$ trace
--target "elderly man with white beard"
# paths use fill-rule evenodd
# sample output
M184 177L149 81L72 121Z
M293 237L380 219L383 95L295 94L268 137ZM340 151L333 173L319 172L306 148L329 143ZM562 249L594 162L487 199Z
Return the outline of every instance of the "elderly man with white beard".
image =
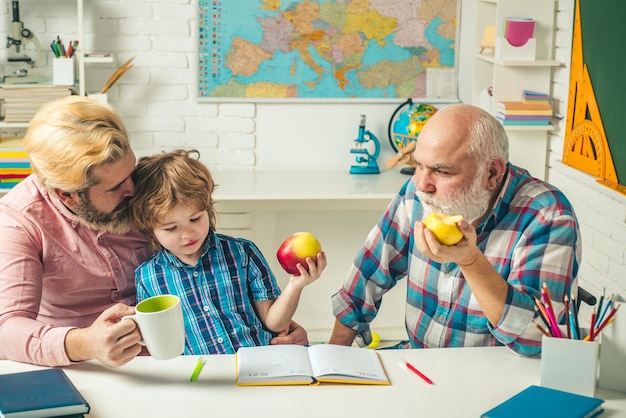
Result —
M575 284L581 258L581 242L578 222L572 206L561 191L508 161L508 138L501 124L491 115L479 108L464 103L443 107L425 125L418 138L413 156L416 163L416 172L401 189L365 240L342 287L332 298L335 325L329 343L349 346L356 340L359 345L369 344L371 340L370 324L380 308L384 295L401 280L408 279L407 288L405 322L408 340L399 342L397 348L494 346L503 345L520 355L531 356L540 353L542 335L532 322L536 315L534 297L540 297L542 286L547 285L556 314L562 314L564 298ZM422 221L432 211L452 215L461 215L465 218L457 224L464 237L456 245L442 245Z

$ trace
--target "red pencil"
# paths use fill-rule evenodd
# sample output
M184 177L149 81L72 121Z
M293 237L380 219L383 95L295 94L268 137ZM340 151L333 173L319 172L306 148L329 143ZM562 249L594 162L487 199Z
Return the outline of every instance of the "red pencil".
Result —
M401 365L420 377L421 378L426 382L429 384L433 385L434 384L432 380L427 377L411 364L405 360L401 360L400 363Z
M592 314L590 323L589 340L592 341L593 341L595 336L594 329L596 317L596 308L594 307Z
M590 334L590 341L593 341L594 339L599 333L602 329L608 325L613 318L621 304L620 304L611 310L611 311L607 316L597 328L592 337Z

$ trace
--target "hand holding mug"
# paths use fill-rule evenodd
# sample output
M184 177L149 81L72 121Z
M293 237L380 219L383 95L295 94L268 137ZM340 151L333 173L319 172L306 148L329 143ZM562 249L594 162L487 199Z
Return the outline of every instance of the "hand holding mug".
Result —
M185 338L184 323L180 298L175 295L157 295L144 300L137 304L135 308L135 314L123 317L122 319L131 319L136 322L142 336L141 344L146 346L152 357L158 360L167 360L183 354Z

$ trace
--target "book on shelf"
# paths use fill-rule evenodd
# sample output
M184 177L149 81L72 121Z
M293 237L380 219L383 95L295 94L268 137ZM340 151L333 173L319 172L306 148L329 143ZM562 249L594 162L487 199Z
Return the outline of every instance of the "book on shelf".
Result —
M553 110L509 110L497 109L497 112L506 116L524 116L522 115L531 116L553 116Z
M580 395L540 386L532 385L523 390L490 410L482 414L480 418L525 418L529 417L538 418L589 418L597 416L603 412L602 399Z
M72 87L46 84L16 84L14 85L6 85L0 86L0 98L3 102L4 116L4 122L10 123L29 122L40 107L45 103L73 94Z
M30 162L28 155L22 146L22 138L18 137L6 137L0 139L0 189L4 191L13 187L25 178L32 173Z
M551 121L547 120L506 120L498 119L501 123L502 125L507 126L549 126Z
M522 102L526 103L537 102L546 102L546 104L549 100L549 95L546 93L539 92L528 90L523 90L522 98Z
M510 111L514 110L516 111L525 110L523 111L532 110L534 111L539 110L547 110L552 111L552 108L548 102L539 102L525 103L521 101L498 101L497 104L497 110Z
M242 347L237 350L236 361L237 386L292 385L315 385L321 383L337 383L383 385L389 385L390 383L377 352L371 349L328 344L319 344L311 346L291 345L274 345L254 347Z
M0 98L4 99L9 98L20 98L36 96L41 97L53 97L71 95L73 90L71 86L64 85L66 86L47 84L10 84L0 86Z
M546 115L533 115L525 114L517 115L513 115L501 113L497 113L496 115L497 119L514 121L515 120L521 121L528 120L543 120L550 121L552 116Z
M90 406L62 369L53 368L0 375L0 417L9 418L43 418L87 414L90 410Z

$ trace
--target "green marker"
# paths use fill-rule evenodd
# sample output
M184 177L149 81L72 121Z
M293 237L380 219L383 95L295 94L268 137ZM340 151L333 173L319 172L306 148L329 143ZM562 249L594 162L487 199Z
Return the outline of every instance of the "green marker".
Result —
M204 360L203 358L199 358L197 362L190 378L190 381L196 381L202 369L204 364Z

